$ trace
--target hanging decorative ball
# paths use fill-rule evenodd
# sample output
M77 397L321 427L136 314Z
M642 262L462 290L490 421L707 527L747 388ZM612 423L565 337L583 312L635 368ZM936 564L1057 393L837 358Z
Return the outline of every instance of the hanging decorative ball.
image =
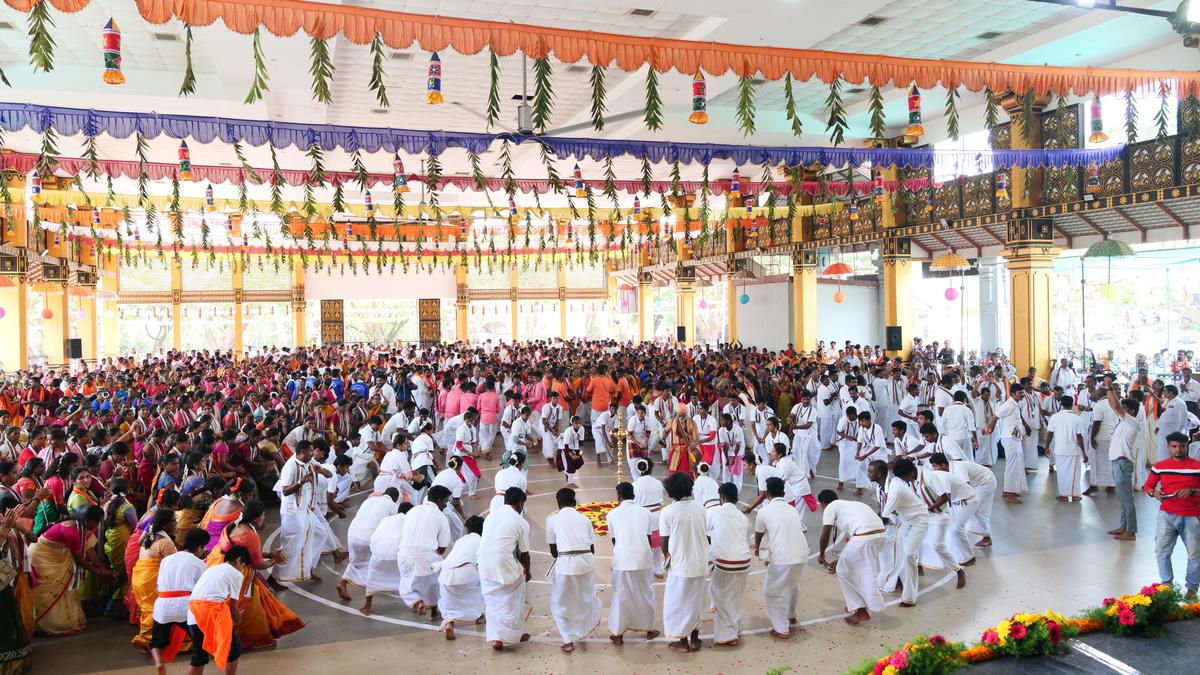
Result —
M908 98L909 124L904 132L906 136L918 137L924 135L925 130L922 125L921 102L921 95L915 83L910 90Z
M586 191L583 180L581 169L578 163L573 168L574 177L575 197L582 198L586 197Z
M1094 194L1100 192L1101 188L1099 173L1099 167L1095 162L1089 165L1086 182L1086 192Z
M959 296L959 289L952 287L947 287L944 292L944 296L947 301L955 301Z
M834 302L838 304L842 304L845 300L845 294L840 289L834 293L833 298Z
M708 305L707 301L705 299L701 299L698 304L699 308L703 310L703 309L707 309Z
M81 321L86 319L87 315L86 311L82 310L76 310L75 315L76 319Z
M92 222L95 227L101 224L101 212L99 207L93 207L92 212Z
M398 194L407 193L409 189L403 163L397 152L394 156L393 164L394 178L394 192Z
M742 293L739 298L739 304L745 305L749 303L750 299L748 294Z
M707 97L706 86L706 82L702 72L698 69L693 79L692 86L692 111L689 117L689 121L694 124L702 125L707 123L709 119L706 110L706 103Z
M0 319L3 319L6 315L7 312L4 308L0 307Z
M729 192L729 196L733 198L737 198L741 196L740 172L736 167L733 171L731 178L731 184Z
M885 201L885 190L883 174L877 170L874 175L873 180L873 195L875 203L881 203Z
M111 17L102 30L102 52L105 69L102 77L104 82L111 85L117 85L124 84L126 80L121 71L121 33L118 25Z
M1109 302L1113 302L1117 299L1118 293L1116 285L1112 283L1105 283L1100 285L1099 292L1102 298Z
M1003 199L1009 197L1008 188L1008 182L1007 175L1002 172L997 172L995 176L995 195L997 199Z
M52 319L54 315L53 311L47 308L42 311L41 314L42 318L47 320Z
M440 57L438 53L434 52L431 57L427 73L427 92L426 99L428 104L433 105L444 103L444 98L441 91L442 71Z
M1103 125L1102 110L1101 102L1098 96L1094 96L1090 106L1090 128L1091 132L1088 138L1088 142L1092 144L1099 144L1108 141L1109 137L1104 131Z
M206 185L205 194L205 210L210 212L215 211L215 206L214 191L211 183Z
M179 173L179 179L185 181L189 181L193 180L192 168L190 158L190 151L186 142L182 140L178 151Z

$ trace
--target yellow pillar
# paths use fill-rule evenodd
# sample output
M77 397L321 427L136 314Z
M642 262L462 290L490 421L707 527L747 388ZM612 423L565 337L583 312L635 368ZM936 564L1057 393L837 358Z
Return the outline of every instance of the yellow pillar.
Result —
M97 356L97 299L93 296L80 298L79 306L83 316L77 322L77 337L81 340L82 358L89 363L95 363Z
M696 334L694 277L690 279L677 278L677 319L678 325L684 327L684 345L690 347L695 346Z
M1052 339L1053 333L1051 307L1053 296L1053 264L1060 250L1053 247L1051 222L1046 220L1012 222L1009 228L1010 238L1005 254L1010 279L1012 343L1012 362L1022 374L1030 367L1037 367L1040 373L1048 373L1052 362Z
M305 288L305 268L300 261L294 259L292 267L292 296L291 309L293 341L295 347L303 347L306 343L306 334L305 313L306 309Z
M232 254L230 270L231 274L231 285L234 295L233 327L234 335L234 358L239 359L244 357L245 350L244 337L244 284L243 280L244 266L241 255ZM234 214L229 215L230 223L230 229L229 236L232 241L238 241L241 237L241 216Z
M456 268L456 330L457 340L465 342L469 340L468 331L469 300L468 273L466 265L458 264Z
M117 318L117 300L113 297L107 297L100 304L99 308L101 312L99 325L104 344L102 357L106 358L113 357L119 353L119 338ZM120 271L119 258L111 253L107 253L98 260L98 282L97 289L98 293L104 292L105 296L117 293L119 289L119 277Z
M653 289L651 272L638 272L638 308L639 340L643 342L653 340L654 336L653 328L654 324L652 306L653 306L652 297Z
M1026 121L1021 98L1016 95L1010 94L1000 99L1000 104L1010 116L1011 150L1038 149L1043 148L1041 117L1040 113L1050 101L1049 96L1035 97L1033 104L1033 116L1030 121L1028 133L1025 129ZM1042 170L1038 168L1021 168L1013 166L1011 170L1011 180L1008 188L1013 209L1041 205Z
M43 313L43 345L48 365L54 367L68 363L65 341L70 337L69 328L70 323L68 297L65 286L56 291L44 293L44 310L51 311L51 316L47 319Z
M901 330L901 350L888 351L888 356L900 356L908 358L912 336L913 318L911 284L911 242L906 238L892 238L883 240L882 260L883 264L883 298L885 326L898 326Z
M13 371L28 368L28 323L27 319L28 307L28 287L23 276L8 277L14 282L16 286L0 288L0 308L5 313L0 319L0 332L4 337L0 342L0 367L7 371Z
M815 352L818 334L818 316L817 283L818 272L815 252L811 250L796 250L793 255L793 344L796 351Z
M734 254L741 251L740 241L738 240L736 224L733 220L727 220L724 225L725 229L727 258L727 270L729 274L726 279L727 287L726 291L727 305L727 343L734 343L738 341L738 332L737 313L740 293L731 275L734 267Z
M510 310L511 336L514 343L518 340L518 269L514 263L510 263L510 299L511 305Z
M182 315L181 309L182 293L182 262L172 258L167 260L170 268L171 278L172 308L172 348L176 350L181 349L181 337L182 329L181 325Z
M559 305L560 331L559 338L565 340L567 336L567 309L566 286L566 272L563 263L559 262L557 265L557 286Z

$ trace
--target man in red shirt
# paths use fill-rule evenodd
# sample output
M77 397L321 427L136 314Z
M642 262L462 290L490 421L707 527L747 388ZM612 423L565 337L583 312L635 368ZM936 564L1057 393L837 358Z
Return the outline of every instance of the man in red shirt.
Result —
M1200 579L1200 460L1192 459L1188 456L1188 438L1184 433L1174 432L1165 437L1170 458L1160 461L1153 466L1144 487L1146 492L1160 501L1156 539L1156 553L1161 582L1170 585L1174 578L1171 558L1177 539L1182 538L1187 552L1188 563L1185 579L1187 590L1186 598L1190 601L1196 600Z

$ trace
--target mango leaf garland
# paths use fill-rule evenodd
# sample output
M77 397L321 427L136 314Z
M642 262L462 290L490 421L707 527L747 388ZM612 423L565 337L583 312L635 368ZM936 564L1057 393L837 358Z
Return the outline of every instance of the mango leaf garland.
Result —
M603 66L593 66L590 73L591 95L591 104L590 111L593 128L597 131L602 131L605 125L604 114L607 110L605 99L605 72Z
M954 140L958 140L960 135L959 126L959 114L957 110L957 100L960 95L956 89L950 88L947 90L946 109L945 114L947 121L947 132L950 139Z
M1032 87L1024 94L1018 97L1021 104L1022 109L1020 114L1021 118L1020 137L1026 145L1032 143L1033 134L1037 121L1034 109L1034 99L1035 95Z
M261 44L260 30L256 28L253 34L252 43L252 55L254 63L254 72L250 89L244 101L245 104L252 104L262 99L269 87L269 80Z
M377 102L384 108L390 107L385 80L384 61L384 46L382 35L377 32L374 37L370 47L372 59L371 73L369 83L369 88L375 95Z
M494 127L498 121L501 109L500 104L500 86L499 84L500 72L498 57L494 50L489 50L489 78L490 82L485 117L487 128L490 129Z
M184 24L184 56L185 60L183 80L180 86L179 95L185 97L195 93L196 85L196 79L193 67L192 54L192 44L193 40L192 27L188 24Z
M839 77L832 82L825 103L825 107L827 114L827 123L826 130L830 132L830 139L834 146L838 146L844 142L844 134L848 127L842 96L842 81Z
M310 62L309 73L312 78L312 89L313 99L321 103L328 104L332 103L331 86L332 76L335 68L332 61L326 40L313 37L310 41Z
M548 144L543 143L539 143L540 155L541 160L547 172L547 180L549 189L556 194L562 194L564 191L564 185L560 175L554 163L554 157Z
M878 139L884 139L886 136L885 119L882 94L878 86L873 84L871 87L869 96L870 126L872 137Z
M1168 124L1170 119L1169 110L1169 99L1171 91L1169 84L1165 81L1161 81L1159 87L1159 93L1160 106L1155 116L1155 121L1158 140L1164 139L1169 135Z
M54 21L49 12L49 0L37 0L30 9L27 20L30 42L28 51L34 72L40 71L49 72L53 69L53 60L55 44L51 31L54 27Z
M650 195L653 182L654 179L652 165L647 154L643 152L641 164L641 175L642 191L648 199Z
M996 98L990 88L985 88L984 92L985 102L985 127L989 132L989 142L993 142L995 131L999 124L999 107L997 103Z
M643 117L646 128L651 131L660 131L663 125L662 102L658 82L658 73L651 65L647 70L645 101L645 106Z
M534 90L532 106L532 122L534 129L540 133L544 133L549 126L553 110L554 96L552 88L553 70L548 57L544 57L534 60L533 68Z
M746 136L751 136L756 132L755 117L755 102L756 90L754 82L751 76L747 74L742 76L739 80L735 115L737 119L739 130Z
M1131 144L1137 142L1138 134L1138 123L1137 125L1138 114L1136 101L1133 89L1128 89L1125 93L1125 129L1127 137L1127 142Z
M798 137L802 137L803 129L802 120L798 113L797 104L794 96L792 76L790 72L786 72L784 82L785 116L789 122L793 134Z

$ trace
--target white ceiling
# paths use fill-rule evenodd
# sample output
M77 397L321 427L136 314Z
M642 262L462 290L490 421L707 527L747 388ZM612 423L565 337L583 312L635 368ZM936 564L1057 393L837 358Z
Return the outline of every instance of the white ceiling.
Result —
M14 87L0 90L0 99L67 106L407 128L482 131L488 84L488 57L442 53L445 105L429 106L424 100L428 54L412 48L388 54L386 70L391 109L381 110L368 88L371 58L368 48L337 38L329 42L335 65L332 106L311 100L307 37L279 38L263 33L271 90L261 103L243 105L252 70L250 37L234 34L221 24L194 29L193 63L199 83L195 97L177 98L183 63L183 25L176 20L157 27L146 22L128 0L95 0L75 15L52 10L57 45L54 72L34 74L28 64L25 15L1 5L0 62ZM741 3L713 0L368 0L343 3L400 11L649 36L919 57L1028 63L1051 58L1055 64L1200 69L1200 52L1184 48L1165 20L1018 0L862 0L846 4L821 0L757 0ZM781 83L763 83L757 87L759 133L745 140L737 129L733 112L735 77L709 76L710 124L689 125L690 77L671 72L659 78L667 122L665 130L653 134L643 129L640 116L610 123L600 135L587 127L570 135L757 144L797 144L784 118ZM554 62L555 128L589 121L589 70ZM607 69L609 116L642 109L645 74ZM828 86L814 81L795 88L807 131L799 144L825 145L823 106ZM112 16L122 28L125 86L102 84L101 27ZM501 59L502 124L512 126L523 62L519 56ZM851 117L850 144L867 132L866 91L847 94ZM983 126L978 97L965 96L959 107L964 132ZM906 121L901 91L888 91L888 125L898 131ZM232 163L227 147L193 147L195 163ZM925 117L935 135L944 92L927 91ZM104 155L132 160L132 142L106 141ZM36 136L12 134L7 142L15 151L37 151ZM518 162L519 177L544 177L539 161L527 156ZM153 160L174 162L173 143L155 143ZM308 164L298 153L283 153L284 166L303 168ZM1123 4L1163 7L1173 2L1124 0ZM869 15L887 19L873 28L858 24ZM341 170L349 164L331 154L328 167ZM266 166L266 154L258 150L250 161ZM634 8L654 11L648 18L631 14ZM380 158L372 168L387 170L387 160ZM72 142L64 141L63 152L78 151ZM991 39L979 37L988 30L1002 34Z

